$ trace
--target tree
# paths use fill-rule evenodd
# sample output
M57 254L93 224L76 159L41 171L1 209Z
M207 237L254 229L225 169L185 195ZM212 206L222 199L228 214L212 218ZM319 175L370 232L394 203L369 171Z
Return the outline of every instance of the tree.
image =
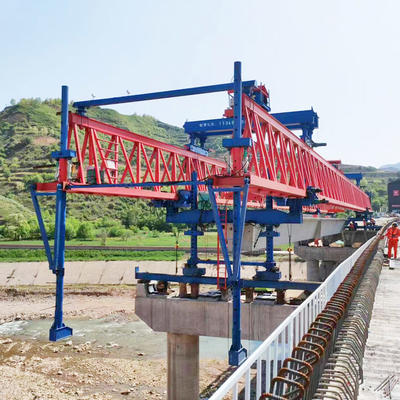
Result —
M122 234L121 237L121 239L124 241L128 241L131 237L132 239L133 233L131 230L127 229L125 229Z
M74 218L68 218L66 219L65 232L66 230L65 235L66 240L70 240L76 237L77 236L77 232L80 226L80 221Z
M4 165L3 168L3 174L5 178L9 178L11 176L11 172L7 165Z
M92 224L87 222L82 222L84 223L81 223L77 231L76 236L78 239L87 240L91 240L94 238L95 234L94 228L93 228Z
M126 228L130 228L132 226L137 226L138 222L138 210L131 209L129 210L128 210L124 218L123 217L123 222Z
M112 237L122 237L124 230L122 226L114 226L109 229L109 236Z
M10 214L6 220L4 231L4 236L9 239L13 240L30 239L30 226L25 217L21 214Z
M100 237L100 241L102 246L106 246L106 243L108 235L108 231L106 229L102 229L99 236Z

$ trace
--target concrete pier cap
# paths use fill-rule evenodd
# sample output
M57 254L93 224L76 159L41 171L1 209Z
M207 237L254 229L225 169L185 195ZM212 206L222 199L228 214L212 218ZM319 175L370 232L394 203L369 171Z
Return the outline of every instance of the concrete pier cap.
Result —
M192 299L175 297L178 294L167 295L149 294L147 283L138 283L137 287L136 308L136 314L151 328L155 331L179 334L231 338L232 328L232 301L209 301L203 298ZM277 305L274 300L260 300L256 299L252 302L246 302L245 296L242 301L241 314L242 338L246 340L264 341L273 331L297 307L292 305Z

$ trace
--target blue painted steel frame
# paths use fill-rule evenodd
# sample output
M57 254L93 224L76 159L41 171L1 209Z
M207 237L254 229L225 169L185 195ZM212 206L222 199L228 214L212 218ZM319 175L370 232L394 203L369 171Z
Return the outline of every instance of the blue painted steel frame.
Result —
M302 223L302 213L289 213L275 209L271 210L261 209L259 210L247 210L245 218L245 223L254 223L262 225L269 224L274 225L285 224L297 224ZM205 224L215 222L215 217L213 211L209 210L181 211L179 212L174 209L176 212L167 213L166 222L171 223L192 223ZM233 210L227 210L227 223L233 223Z
M206 271L205 268L198 268L197 264L199 260L198 255L198 236L202 236L203 232L198 231L198 225L196 222L192 222L190 230L185 232L185 235L191 236L191 256L183 270L183 274L186 276L200 276L204 275ZM198 191L197 172L193 171L191 175L192 182L191 189L191 207L192 211L196 211L198 208Z
M361 173L346 173L345 175L348 179L355 180L356 180L357 187L358 186L360 186L360 183L363 177L363 174Z
M84 101L76 102L72 105L79 110L77 111L82 111L87 108L94 106L110 105L117 104L136 102L169 98L203 94L219 92L226 92L234 89L234 83L227 83L223 84L205 86L159 92L127 96ZM257 82L255 80L243 82L243 86L248 90L251 90L252 88L257 86ZM235 66L239 63L235 62Z
M311 147L316 147L325 146L325 143L315 143L312 139L314 129L318 128L318 120L319 118L316 112L311 108L311 110L296 111L292 112L272 113L271 115L289 129L292 130L302 130L301 138L305 143Z
M47 258L49 263L49 267L56 276L56 296L55 315L53 324L49 332L49 340L56 341L71 336L73 332L72 328L66 326L63 322L64 279L65 267L64 269L65 255L65 233L66 211L66 192L62 190L62 186L58 185L56 193L37 193L34 187L31 188L31 195L41 234L44 245ZM54 255L52 253L37 196L56 196L56 213L55 222L54 245Z
M73 332L71 328L67 327L63 322L63 311L64 289L64 278L65 270L64 266L65 258L65 234L66 212L66 192L62 190L62 186L58 184L56 200L56 220L55 227L54 250L54 266L56 277L56 296L55 317L54 322L50 330L49 337L51 341L56 341L71 336Z
M191 210L186 212L178 212L179 207L188 206L190 202L182 198L176 202L155 202L156 205L167 207L167 221L177 223L190 223L191 229L187 232L191 237L191 256L183 276L141 273L136 270L136 278L141 279L153 279L192 283L216 284L216 278L204 277L205 269L197 266L206 262L199 259L197 249L198 225L207 221L215 221L228 276L228 283L233 293L233 312L232 345L229 352L229 361L231 365L240 365L246 357L246 352L241 343L241 305L240 296L242 287L257 287L282 289L299 288L306 290L314 290L319 284L273 281L264 279L256 280L243 280L240 275L241 267L241 250L245 221L253 221L263 224L268 224L272 233L272 224L287 223L301 223L302 218L301 211L291 210L290 214L271 209L247 211L247 202L249 190L249 182L245 181L245 186L222 189L213 188L211 180L207 182L213 212L198 209L197 197L198 185L197 174L193 173L190 181L182 182L127 184L114 185L102 184L94 187L142 187L180 185L190 185ZM227 119L208 121L218 125L214 132L208 128L207 133L196 136L201 140L206 135L220 134L233 129L233 138L224 140L223 145L229 149L252 147L252 139L241 137L244 124L242 114L242 92L251 92L256 86L256 81L241 82L241 62L234 62L234 83L223 84L112 98L83 101L73 103L79 113L84 114L89 107L151 100L234 90L234 111L233 124L229 121L228 127L224 128ZM42 193L31 192L51 269L57 276L55 321L50 331L50 340L57 340L72 334L72 330L64 325L62 312L64 275L66 204L66 192L59 184L56 194L56 222L54 256L52 258L37 198ZM233 223L233 257L231 261L227 248L215 194L222 191L228 191L233 193L233 209L228 212L227 219ZM67 159L73 157L76 153L68 148L68 87L62 86L62 121L60 151L52 153L54 159ZM273 263L272 244L273 237L267 237L267 262ZM203 132L201 122L194 122L187 125L189 132L194 129ZM247 262L246 265L266 265L266 263L255 263ZM71 185L71 188L78 189L83 186ZM91 186L86 184L85 189Z
M49 263L49 267L54 273L54 262L53 257L50 246L41 211L39 203L37 197L39 195L43 195L43 193L37 194L34 187L32 187L30 192L38 222L41 235L44 244L46 255ZM45 193L45 195L54 195L57 193Z
M245 288L263 288L285 290L306 290L311 292L317 289L321 284L317 282L305 282L265 280L260 280L240 279L238 282L240 287ZM217 278L208 276L198 276L194 277L190 276L179 275L161 274L144 272L140 272L139 267L135 267L135 278L144 281L149 281L153 280L173 282L193 283L207 285L217 285ZM213 263L208 261L203 261L203 263ZM253 265L255 264L245 263L248 265Z
M56 298L54 322L49 332L49 340L56 341L70 336L74 333L71 328L66 326L63 322L64 279L65 270L64 266L65 258L65 235L66 213L66 193L63 189L60 183L55 194L56 198L55 232L54 237L54 254L51 258L51 252L40 209L37 199L37 195L32 189L31 193L41 232L50 268L56 276ZM53 158L60 159L69 159L75 155L75 152L68 149L68 86L62 86L61 126L60 151L52 153ZM54 193L47 193L47 195L54 195Z

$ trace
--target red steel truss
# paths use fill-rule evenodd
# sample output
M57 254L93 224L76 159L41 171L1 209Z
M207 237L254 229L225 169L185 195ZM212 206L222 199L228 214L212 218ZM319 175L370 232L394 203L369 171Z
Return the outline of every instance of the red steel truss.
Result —
M329 202L318 207L326 211L336 211L346 209L364 211L371 207L369 197L338 170L247 96L243 94L243 115L245 122L243 137L253 139L253 146L246 155L245 150L238 148L232 149L231 174L227 173L228 169L226 163L204 156L76 114L69 113L69 122L68 147L76 150L78 162L76 176L71 177L71 182L63 182L68 192L97 195L135 197L150 199L178 200L177 186L155 186L151 188L113 187L95 187L96 184L123 184L151 182L162 183L181 181L190 181L192 172L197 171L199 181L204 181L211 177L216 187L242 186L246 177L250 180L250 205L259 206L264 203L265 196L296 198L306 197L306 188L311 186L322 190L318 197ZM37 190L53 190L55 184L37 184ZM230 198L221 196L218 203L230 203ZM87 182L88 170L92 170L91 181ZM206 191L206 185L199 185L199 191ZM225 116L231 117L231 110L227 110ZM73 183L73 187L68 189L68 183Z
M305 197L306 187L314 187L323 190L318 194L319 199L327 201L329 205L322 205L318 207L333 211L341 209L349 209L359 211L363 211L371 207L368 195L355 185L340 171L329 162L324 159L260 106L247 96L243 94L243 114L245 122L243 137L253 138L253 147L249 149L247 164L247 172L243 172L234 176L217 178L214 182L216 186L233 186L240 185L244 177L249 177L251 185L250 190L254 194L284 197ZM234 157L238 159L243 158L243 150L235 149L237 153ZM233 116L233 110L227 110L225 114L228 118Z
M94 169L96 184L107 183L105 184L141 183L146 182L163 183L181 181L190 181L192 172L197 171L199 181L203 181L209 177L226 173L226 164L222 162L146 137L108 125L104 123L75 114L69 114L69 140L74 142L78 160L78 170L74 185L79 185L67 191L88 194L115 196L137 197L151 199L178 200L177 186L146 188L137 188L109 187L105 188L87 187L86 177L88 169ZM206 191L206 185L199 185L199 191ZM80 131L84 132L82 146L80 142ZM185 189L190 190L189 185Z

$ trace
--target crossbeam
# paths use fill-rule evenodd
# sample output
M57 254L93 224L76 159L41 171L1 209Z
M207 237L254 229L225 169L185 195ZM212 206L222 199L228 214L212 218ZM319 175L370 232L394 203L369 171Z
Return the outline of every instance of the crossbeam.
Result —
M224 84L212 85L197 87L157 92L135 95L131 95L111 98L97 99L76 102L72 105L78 109L83 110L88 107L109 105L156 100L175 97L181 97L186 96L230 91L234 89L234 83L226 83ZM251 90L257 86L257 82L254 79L253 81L246 81L242 83L242 89Z

